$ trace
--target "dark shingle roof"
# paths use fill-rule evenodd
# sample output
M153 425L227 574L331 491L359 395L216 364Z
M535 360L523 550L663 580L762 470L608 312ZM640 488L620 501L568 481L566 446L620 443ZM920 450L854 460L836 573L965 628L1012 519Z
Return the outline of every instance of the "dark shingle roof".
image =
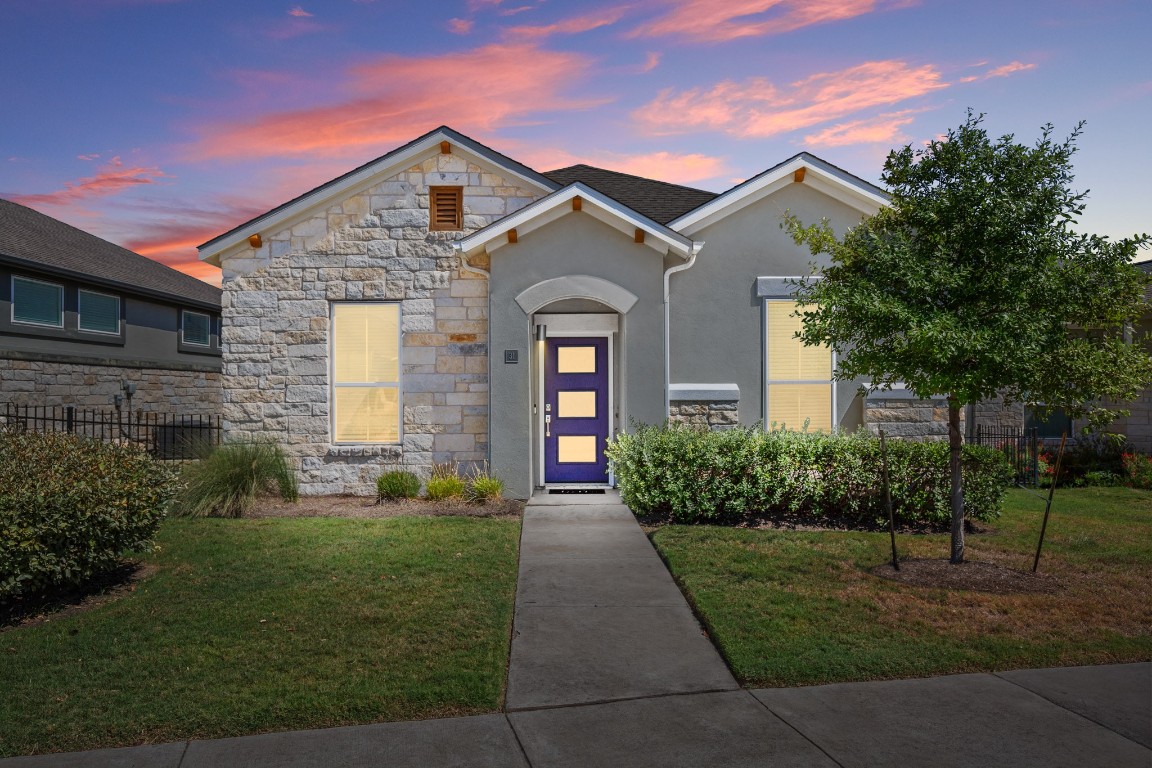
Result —
M221 290L190 276L27 207L0 198L0 261L50 272L66 277L118 288L131 292L220 310Z
M546 177L562 185L580 182L598 191L661 224L665 224L717 197L716 193L580 164L544 173Z
M1146 273L1152 274L1152 260L1145 260L1147 261L1136 262L1132 264Z

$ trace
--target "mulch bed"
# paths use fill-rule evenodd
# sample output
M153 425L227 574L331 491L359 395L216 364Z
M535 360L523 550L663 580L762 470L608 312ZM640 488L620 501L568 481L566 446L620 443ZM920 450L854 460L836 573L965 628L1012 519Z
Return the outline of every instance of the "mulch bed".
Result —
M513 499L503 499L482 504L470 503L462 499L435 501L416 499L376 502L375 497L348 496L303 496L295 503L285 501L276 496L268 496L257 499L253 507L244 517L251 518L281 518L326 517L361 518L368 519L404 516L463 516L505 519L520 517L525 505L524 501Z
M954 566L946 559L910 559L899 561L900 571L895 571L890 562L870 569L872 575L914 586L1004 594L1050 594L1060 590L1060 583L1050 574L1023 571L992 563L976 561L968 561Z

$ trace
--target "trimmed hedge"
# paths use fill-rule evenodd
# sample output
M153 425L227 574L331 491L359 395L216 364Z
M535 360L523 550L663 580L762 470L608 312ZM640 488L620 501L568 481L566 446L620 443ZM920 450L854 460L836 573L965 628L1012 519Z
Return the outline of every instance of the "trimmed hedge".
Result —
M138 448L100 442L68 434L0 431L0 604L22 596L82 585L88 580L119 565L127 552L146 550L177 488L172 472Z
M872 526L886 524L879 439L862 434L832 435L740 428L711 432L674 424L661 427L643 426L610 442L607 451L625 503L638 514L665 517L677 523L734 523L757 517L818 519L837 524ZM888 440L887 445L893 504L897 524L942 527L950 523L948 445L941 442L918 443ZM1012 473L1003 456L993 449L965 445L963 462L965 503L968 518L984 521L996 518Z

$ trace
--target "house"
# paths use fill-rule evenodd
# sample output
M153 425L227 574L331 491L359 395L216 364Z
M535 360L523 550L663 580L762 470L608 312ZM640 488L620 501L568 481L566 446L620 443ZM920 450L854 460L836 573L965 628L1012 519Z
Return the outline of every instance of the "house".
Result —
M882 422L889 433L932 438L947 435L943 402L914 400L891 391L878 400L860 397L858 382L835 382L833 352L799 345L789 280L810 274L811 254L795 245L779 225L786 210L809 222L827 218L840 232L886 204L884 191L808 153L801 153L720 194L580 165L542 174L447 127L441 127L199 246L201 258L223 269L224 430L233 438L273 437L297 460L303 494L370 493L380 472L401 467L426 475L436 462L488 463L514 496L526 497L538 487L600 488L612 481L603 451L605 440L636 422L659 423L668 418L720 428L735 424L853 430Z
M0 199L0 403L39 406L75 406L109 409L118 395L134 409L217 411L221 403L220 290L203 282L29 208Z

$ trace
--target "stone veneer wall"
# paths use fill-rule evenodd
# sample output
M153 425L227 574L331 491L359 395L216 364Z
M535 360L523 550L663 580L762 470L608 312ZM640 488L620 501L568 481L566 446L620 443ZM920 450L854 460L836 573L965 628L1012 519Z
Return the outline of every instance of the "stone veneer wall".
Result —
M520 208L540 196L455 155L438 154L281 232L264 232L262 248L223 261L224 420L228 438L264 437L280 442L298 464L302 494L375 494L375 479L386 469L408 469L426 477L433 462L474 462L486 460L488 444L488 289L484 276L460 269L451 242ZM403 435L401 444L332 445L329 424L328 335L330 302L349 300L392 300L401 302ZM428 186L463 186L464 232L428 230ZM473 266L489 266L473 258Z
M864 411L864 427L875 435L882 428L887 436L920 442L948 440L948 412L947 401L943 399L917 399L870 397L865 400ZM961 409L961 429L964 429L965 409Z
M150 411L177 411L189 413L219 413L222 400L221 374L213 371L126 367L7 359L0 357L0 401L32 406L71 406L106 409L113 408L113 396L122 393L121 382L134 382L138 387L132 399L132 409Z
M686 424L714 431L732 428L739 423L738 401L707 401L688 400L684 401L671 401L669 407L669 422Z

